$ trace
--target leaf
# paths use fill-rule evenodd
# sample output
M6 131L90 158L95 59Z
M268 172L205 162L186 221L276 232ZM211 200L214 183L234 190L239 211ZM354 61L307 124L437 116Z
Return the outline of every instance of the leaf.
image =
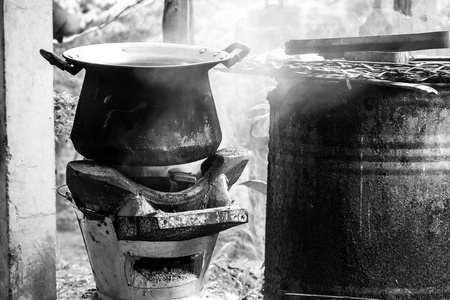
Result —
M247 148L251 150L266 149L268 146L269 138L268 136L265 136L261 137L256 137L251 139L245 146Z
M250 188L264 195L267 195L267 183L263 181L259 180L250 180L239 184Z

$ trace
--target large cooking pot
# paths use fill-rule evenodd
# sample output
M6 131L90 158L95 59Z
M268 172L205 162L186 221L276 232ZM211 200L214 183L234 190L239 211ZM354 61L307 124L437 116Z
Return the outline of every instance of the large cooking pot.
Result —
M208 76L208 70L220 63L230 67L239 61L249 53L249 47L235 42L223 50L187 45L146 43L118 43L83 46L63 52L64 60L47 51L41 50L42 56L54 65L75 75L84 68L86 73L71 134L71 138L77 151L87 158L102 162L127 165L155 166L181 164L203 159L215 153L221 141L221 132Z

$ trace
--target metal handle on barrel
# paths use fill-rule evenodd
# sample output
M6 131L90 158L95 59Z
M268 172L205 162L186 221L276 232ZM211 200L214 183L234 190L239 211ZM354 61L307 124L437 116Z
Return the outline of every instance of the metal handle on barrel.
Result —
M221 62L228 68L241 61L244 57L248 55L250 51L250 47L246 45L241 43L235 42L230 45L223 50L227 52L230 54L230 58L227 61Z

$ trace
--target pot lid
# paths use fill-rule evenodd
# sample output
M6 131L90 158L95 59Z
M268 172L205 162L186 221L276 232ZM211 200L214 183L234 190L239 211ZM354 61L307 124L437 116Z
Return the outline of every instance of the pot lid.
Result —
M199 46L162 43L109 43L105 44L98 44L78 47L70 49L64 52L63 55L71 64L87 66L92 65L102 66L141 67L175 67L197 65L211 65L211 67L219 63L227 61L230 57L230 53L221 50Z

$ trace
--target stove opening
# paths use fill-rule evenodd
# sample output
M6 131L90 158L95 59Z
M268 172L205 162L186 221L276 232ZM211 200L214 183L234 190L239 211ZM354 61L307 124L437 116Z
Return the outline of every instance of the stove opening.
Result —
M139 257L128 257L129 266L127 275L128 285L139 288L163 288L179 286L195 281L199 278L203 264L203 253L189 256L173 258L161 258Z
M152 189L163 192L178 192L186 189L194 185L199 180L202 175L201 166L205 159L180 165L162 166L139 166L115 165L114 167L126 176L134 181Z
M152 189L163 192L178 192L186 189L194 185L197 180L197 176L188 173L178 172L173 172L169 171L167 177L134 177L132 178L134 181Z

